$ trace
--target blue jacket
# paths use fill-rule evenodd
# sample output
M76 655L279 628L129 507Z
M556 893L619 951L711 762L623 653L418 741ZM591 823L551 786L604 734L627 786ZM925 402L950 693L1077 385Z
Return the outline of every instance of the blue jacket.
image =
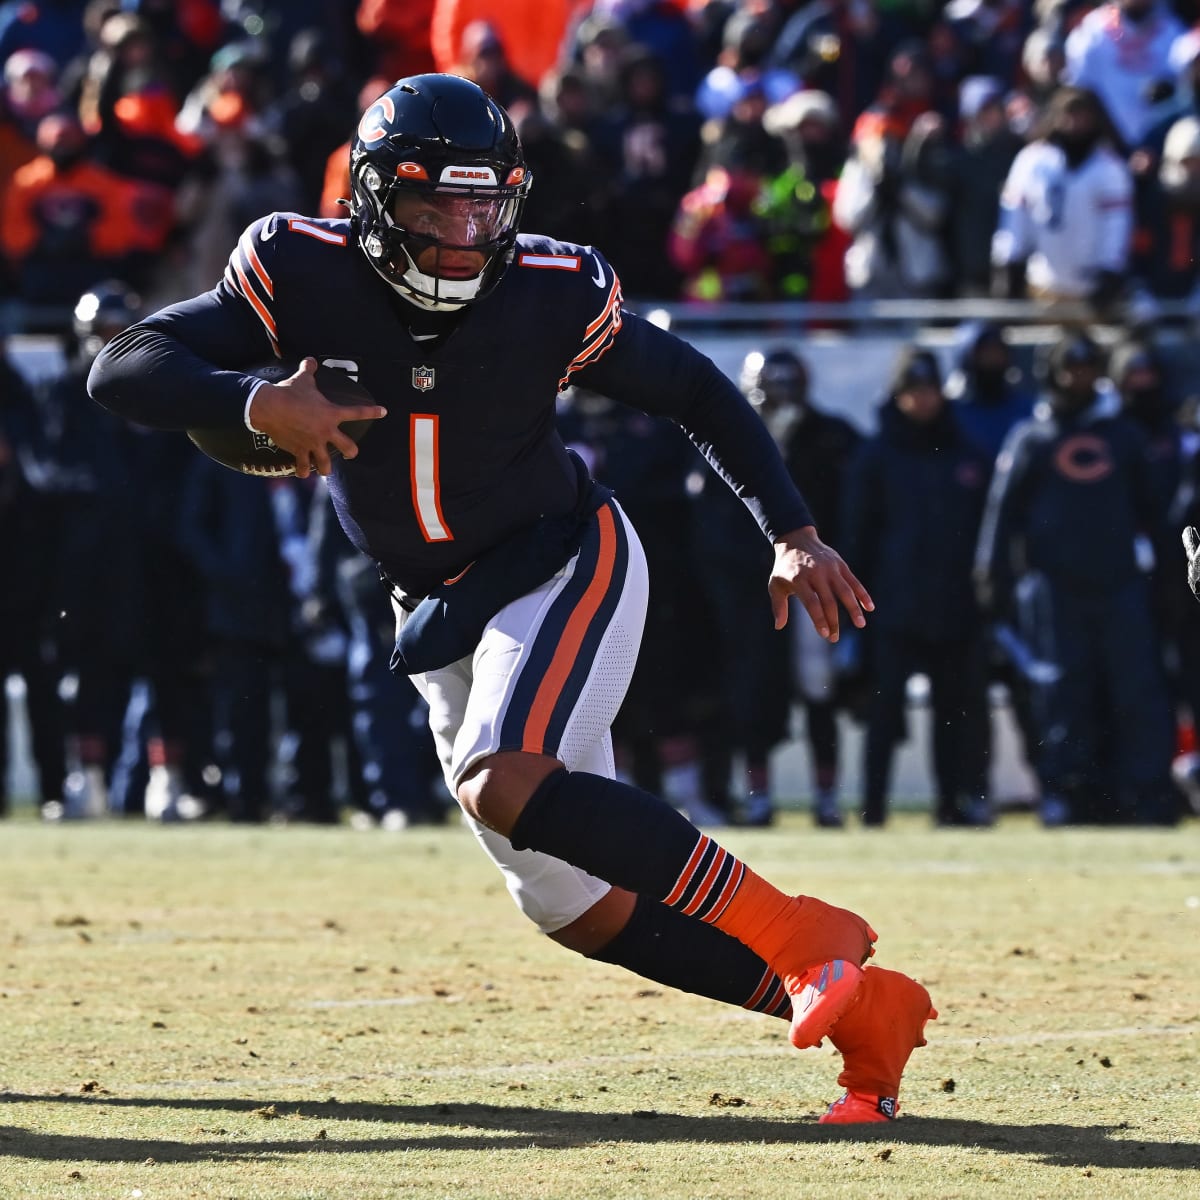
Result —
M1142 432L1132 420L1120 413L1113 392L1101 392L1087 410L1068 416L1057 415L1048 403L1039 403L1032 418L1016 426L1001 451L990 490L978 551L977 568L981 585L993 604L1004 605L1017 575L1027 569L1042 572L1056 586L1095 594L1115 592L1142 575L1135 544L1140 534L1164 545L1165 505L1154 484Z
M962 433L947 406L934 421L922 425L907 417L890 400L881 408L879 433L864 440L850 464L844 499L841 553L871 593L877 607L871 623L881 629L938 642L961 640L975 632L979 618L972 589L972 563L990 468L985 456Z

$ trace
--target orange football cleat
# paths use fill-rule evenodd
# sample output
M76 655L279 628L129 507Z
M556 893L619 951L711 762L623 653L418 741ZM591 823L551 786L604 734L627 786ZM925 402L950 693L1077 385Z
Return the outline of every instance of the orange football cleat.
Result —
M854 964L838 959L829 961L795 978L795 984L799 990L793 990L793 978L784 980L792 997L792 1018L789 1039L794 1046L801 1049L819 1045L850 1006L863 981L863 970Z
M938 1017L925 987L902 973L870 966L862 972L861 985L848 1006L829 1032L830 1039L842 1054L844 1066L837 1082L848 1092L821 1120L826 1123L849 1123L892 1119L900 1109L897 1101L902 1073L914 1048L925 1045L924 1029L927 1022Z
M831 1104L826 1113L819 1118L819 1124L858 1124L884 1122L894 1120L899 1114L899 1102L893 1097L884 1097L852 1092L847 1092L839 1099Z
M792 999L793 1015L789 1038L794 1046L801 1048L818 1045L852 1003L863 978L861 964L874 954L875 931L865 920L851 911L828 904L813 897L796 897L789 937L774 965ZM789 958L798 965L792 966L787 962Z

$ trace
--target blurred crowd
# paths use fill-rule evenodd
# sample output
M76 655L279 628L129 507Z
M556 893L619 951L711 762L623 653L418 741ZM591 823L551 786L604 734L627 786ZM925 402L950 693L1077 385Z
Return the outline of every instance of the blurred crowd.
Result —
M537 181L526 215L529 229L603 247L631 297L711 301L984 296L1075 302L1152 321L1166 302L1200 307L1195 251L1200 223L1200 33L1196 0L586 0L87 0L10 0L0 6L0 176L4 273L0 288L20 329L60 322L87 285L116 276L156 303L196 293L217 279L228 246L250 219L276 208L336 217L347 188L346 141L357 113L398 75L447 69L474 79L513 112Z
M514 114L535 179L524 227L603 249L637 302L1001 297L1088 310L1118 341L1067 325L1034 361L1021 360L1000 326L963 327L953 365L914 345L895 363L870 430L823 409L799 339L767 340L744 361L739 384L773 432L822 529L881 600L868 632L821 643L802 615L774 632L762 583L770 556L747 513L674 429L585 392L562 396L562 434L616 490L646 542L656 588L642 661L614 732L621 770L706 823L769 824L776 809L770 754L798 731L810 746L812 813L820 826L886 822L894 752L906 736L911 679L929 681L936 823L990 825L991 698L999 684L1011 700L1043 822L1175 823L1192 780L1186 733L1199 706L1200 627L1175 562L1179 527L1196 519L1196 438L1185 385L1156 340L1156 322L1200 309L1200 5L1190 0L365 0L12 0L0 4L0 301L8 330L60 337L68 366L35 386L6 364L0 382L0 555L21 568L0 591L0 675L22 677L45 815L144 812L153 819L342 820L393 828L445 819L446 797L415 692L390 674L391 612L372 572L341 537L320 480L250 480L208 462L184 438L119 426L88 400L83 380L100 344L143 312L213 286L241 229L272 209L345 216L349 136L359 112L396 77L437 68L473 78ZM840 788L839 717L864 726L861 796Z

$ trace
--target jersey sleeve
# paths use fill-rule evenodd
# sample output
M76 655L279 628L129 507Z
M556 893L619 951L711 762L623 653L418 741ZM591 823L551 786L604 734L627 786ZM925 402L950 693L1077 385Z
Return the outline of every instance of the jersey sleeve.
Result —
M735 385L707 358L682 339L621 308L620 282L602 257L593 251L593 283L603 270L608 286L604 303L587 327L583 346L563 379L653 415L669 417L681 425L715 470L743 500L768 538L773 540L794 529L814 524L810 510L798 491L769 432Z
M581 248L576 270L590 279L594 291L586 289L581 281L580 290L585 298L582 302L585 323L581 340L558 383L560 391L571 384L576 373L599 361L610 349L623 324L623 298L620 281L615 271L594 247ZM561 258L564 262L574 256L538 256L525 253L521 257L525 265L537 265L536 258Z
M260 323L274 354L279 356L279 343L275 312L275 286L270 266L274 247L273 240L284 217L278 213L274 213L246 227L231 253L219 289L224 288L244 302Z
M171 430L231 427L242 423L247 401L260 380L239 370L280 356L275 325L271 243L279 213L249 225L232 252L222 281L210 292L165 308L120 333L101 352L93 364L88 381L89 392L98 403L122 417L148 427Z

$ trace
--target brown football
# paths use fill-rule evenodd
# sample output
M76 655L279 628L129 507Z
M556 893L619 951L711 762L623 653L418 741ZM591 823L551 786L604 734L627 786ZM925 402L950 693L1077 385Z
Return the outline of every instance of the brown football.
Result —
M295 471L295 461L292 455L278 448L267 435L253 433L242 425L232 428L188 429L188 437L206 455L225 466L249 475L271 478L291 476ZM321 365L315 374L315 382L325 397L332 403L347 405L375 404L367 389L345 372ZM294 375L300 364L276 361L246 369L246 373L276 383ZM340 428L358 443L374 423L370 420L344 422Z

